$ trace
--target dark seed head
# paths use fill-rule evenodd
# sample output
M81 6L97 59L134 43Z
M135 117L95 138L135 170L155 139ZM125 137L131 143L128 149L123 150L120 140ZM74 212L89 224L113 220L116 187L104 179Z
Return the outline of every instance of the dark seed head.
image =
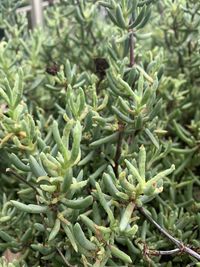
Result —
M109 66L109 65L106 59L104 58L96 58L94 59L95 67L95 72L101 77L105 76L106 72L105 72L107 68L108 70Z
M54 62L54 63L46 67L46 72L51 75L55 76L58 72L60 68L59 65Z

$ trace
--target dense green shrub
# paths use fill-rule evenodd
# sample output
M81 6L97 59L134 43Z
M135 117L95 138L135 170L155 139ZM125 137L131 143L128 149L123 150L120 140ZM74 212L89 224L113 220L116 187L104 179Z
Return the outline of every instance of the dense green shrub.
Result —
M0 250L2 254L0 266L93 266L97 267L110 266L199 266L200 256L200 199L199 192L200 179L200 78L200 44L198 39L200 32L200 1L172 0L159 1L145 0L110 0L106 1L68 0L49 6L45 11L45 28L28 31L26 15L12 13L17 7L16 1L8 1L4 0L1 2L0 25L5 34L0 43L0 167L1 171L0 208ZM11 253L19 253L20 257L8 265L3 255L8 248ZM23 5L25 1L17 2Z

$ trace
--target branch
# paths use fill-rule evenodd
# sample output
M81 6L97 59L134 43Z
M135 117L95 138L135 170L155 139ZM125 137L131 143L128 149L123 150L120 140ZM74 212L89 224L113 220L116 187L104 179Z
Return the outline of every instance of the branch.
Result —
M67 260L59 248L58 247L56 248L58 252L62 258L66 265L66 266L73 267L77 267L77 265L71 265Z
M139 210L141 214L143 214L146 219L152 223L157 229L173 243L178 247L180 252L182 252L186 253L200 261L200 255L196 252L190 248L186 246L181 242L172 236L156 222L151 217L143 207L138 207L138 211Z
M135 63L134 48L134 40L133 31L131 31L129 39L130 47L130 67L134 67L133 66Z
M114 162L115 162L114 171L117 178L118 176L118 170L119 162L121 154L121 149L123 134L124 129L124 125L119 122L119 126L118 131L119 129L119 134L117 142L117 146L116 151Z
M90 29L90 24L88 28L87 27L89 34L90 32L91 37L93 41L93 45L94 47L97 43L97 41L95 37L91 28Z
M24 183L30 187L35 191L37 192L36 186L35 188L31 183L27 181L20 175L16 173L13 169L9 168L8 169L7 167L6 172L14 175L15 177L16 178L20 180L20 181Z
M164 251L152 250L148 250L147 249L146 254L151 255L159 256L166 255L172 255L176 254L180 252L183 252L178 248L176 248L176 249Z

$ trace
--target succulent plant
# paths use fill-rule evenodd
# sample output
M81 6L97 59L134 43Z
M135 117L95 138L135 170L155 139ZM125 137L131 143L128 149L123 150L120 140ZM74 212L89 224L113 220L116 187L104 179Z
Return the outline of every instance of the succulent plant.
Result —
M74 0L62 1L45 9L45 29L38 28L30 32L25 15L6 16L6 6L9 1L2 1L3 8L0 12L0 23L6 34L0 42L0 159L1 178L0 201L0 250L2 254L0 266L93 266L97 267L112 266L198 266L200 259L200 220L199 173L200 147L199 70L200 62L198 34L200 33L200 4L196 1L110 0L106 1ZM6 249L21 256L12 263L7 263L3 255ZM17 1L10 1L11 6L16 7Z

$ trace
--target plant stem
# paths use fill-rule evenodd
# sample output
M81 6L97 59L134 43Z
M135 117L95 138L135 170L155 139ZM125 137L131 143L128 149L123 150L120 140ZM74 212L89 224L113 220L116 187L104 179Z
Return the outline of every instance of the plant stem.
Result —
M131 31L129 38L130 47L129 45L130 49L130 67L134 67L133 66L135 63L134 47L134 40L133 31Z
M75 266L70 264L65 257L59 248L58 247L56 248L58 252L62 258L66 265L67 266L72 267L76 267L76 264Z
M119 134L117 144L116 152L114 162L115 162L114 171L117 178L118 176L118 172L119 160L121 155L121 151L122 139L123 135L124 125L119 122Z
M35 191L37 192L36 186L35 188L30 182L29 182L25 180L22 176L17 173L12 169L11 168L7 168L6 171L8 173L12 174L18 179L30 187Z
M164 251L150 250L148 250L147 249L146 254L151 255L159 256L164 255L173 255L178 253L182 251L178 248L176 248L176 249Z
M184 252L195 258L200 261L200 255L196 252L190 248L186 246L181 242L172 236L164 229L155 221L153 219L143 207L138 207L138 209L142 215L143 214L157 229L173 243L179 248L180 252Z

